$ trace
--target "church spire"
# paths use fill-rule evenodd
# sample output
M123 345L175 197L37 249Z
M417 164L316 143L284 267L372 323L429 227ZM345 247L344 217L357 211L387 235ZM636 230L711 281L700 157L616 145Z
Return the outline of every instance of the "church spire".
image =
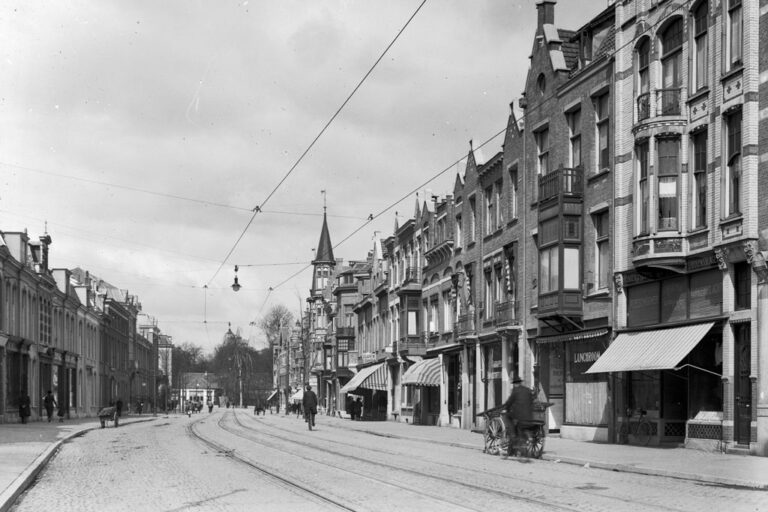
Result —
M333 251L327 223L327 215L324 210L323 219L323 223L319 242L317 250L315 254L315 258L312 262L313 266L322 263L334 265L336 263L334 258Z

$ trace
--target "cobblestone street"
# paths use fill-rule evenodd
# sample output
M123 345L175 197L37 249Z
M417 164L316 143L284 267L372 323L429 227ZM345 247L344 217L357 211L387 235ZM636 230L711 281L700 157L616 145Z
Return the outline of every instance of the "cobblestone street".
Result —
M94 430L65 444L34 485L11 510L18 512L50 509L63 510L299 510L498 510L512 505L517 510L701 510L760 511L768 507L768 492L611 471L548 461L522 461L484 455L480 449L373 435L378 423L357 423L321 416L315 431L307 432L305 422L294 416L272 415L256 417L244 410L222 409L210 415L172 416L116 429ZM195 434L223 448L217 450L195 438Z

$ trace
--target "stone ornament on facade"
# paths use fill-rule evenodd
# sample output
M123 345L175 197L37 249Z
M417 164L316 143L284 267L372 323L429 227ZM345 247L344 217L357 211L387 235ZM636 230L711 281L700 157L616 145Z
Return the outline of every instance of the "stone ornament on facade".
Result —
M755 240L746 240L743 244L743 249L745 254L746 260L752 267L757 276L760 283L768 283L768 266L766 263L765 257L762 252L758 250Z
M623 274L619 273L618 273L614 275L614 282L617 295L623 293L623 285L624 287L623 278Z
M719 269L724 271L727 270L727 263L726 259L728 254L727 249L721 247L719 248L715 248L714 251L718 266Z

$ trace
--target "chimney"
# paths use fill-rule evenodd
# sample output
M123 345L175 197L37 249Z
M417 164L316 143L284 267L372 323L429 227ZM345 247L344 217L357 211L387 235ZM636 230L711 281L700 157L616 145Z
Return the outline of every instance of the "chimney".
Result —
M39 237L39 239L42 249L42 267L46 272L49 268L49 246L52 242L51 236L46 233L44 235Z
M554 25L554 12L555 8L556 0L538 0L536 3L538 14L538 29L541 30L544 24Z

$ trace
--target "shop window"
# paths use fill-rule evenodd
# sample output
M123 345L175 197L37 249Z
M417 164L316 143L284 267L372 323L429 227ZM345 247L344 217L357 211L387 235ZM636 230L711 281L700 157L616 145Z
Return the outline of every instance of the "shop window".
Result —
M734 265L734 287L735 309L738 310L751 309L751 269L749 263L745 262L740 262L735 264Z
M707 145L708 135L706 130L693 134L692 139L692 151L693 173L691 210L692 226L694 229L707 227Z

